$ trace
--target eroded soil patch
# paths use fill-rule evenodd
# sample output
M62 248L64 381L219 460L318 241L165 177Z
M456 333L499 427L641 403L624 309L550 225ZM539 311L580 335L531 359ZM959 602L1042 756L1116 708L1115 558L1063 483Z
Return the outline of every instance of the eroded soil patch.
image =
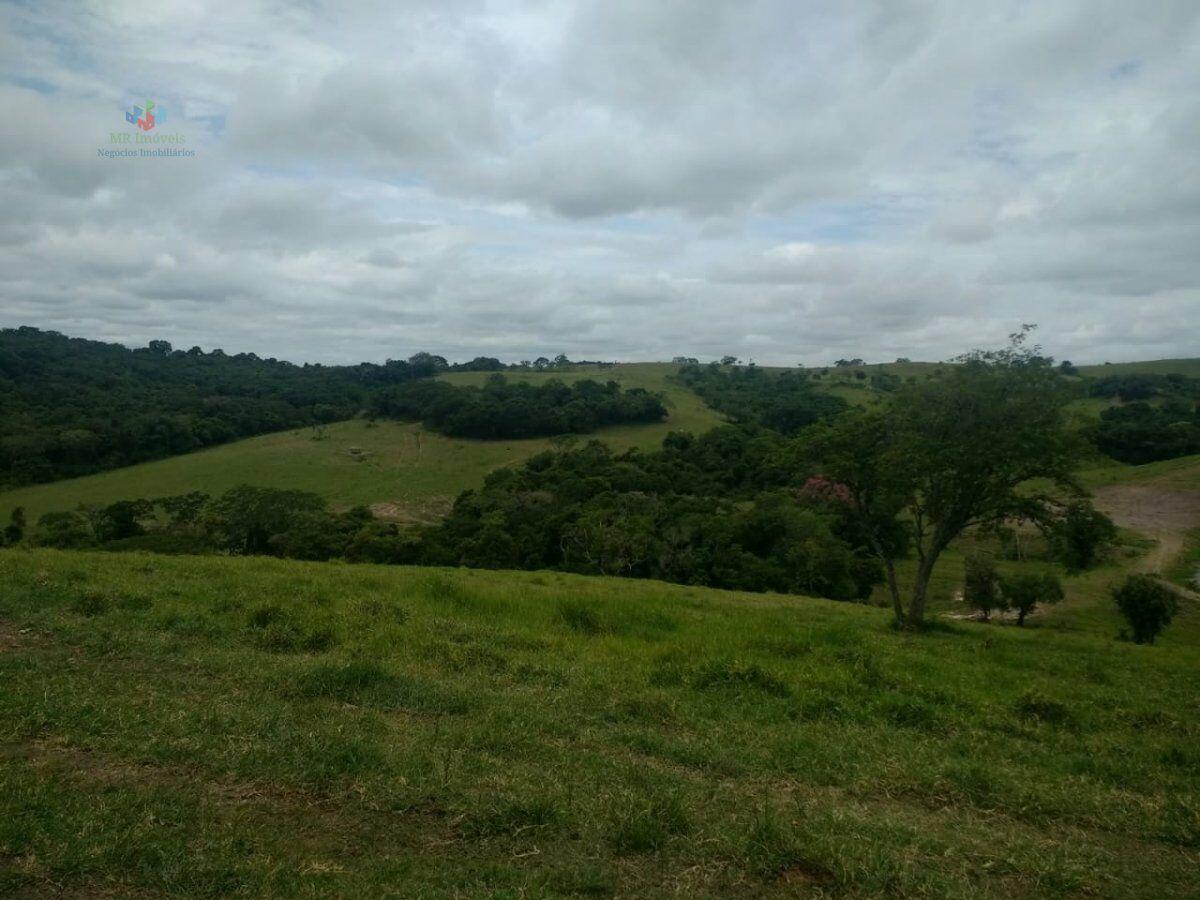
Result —
M1094 491L1094 502L1096 507L1111 517L1116 524L1155 539L1159 544L1143 559L1141 568L1160 574L1182 550L1186 533L1200 525L1200 491L1163 488L1150 485L1119 484L1100 487Z

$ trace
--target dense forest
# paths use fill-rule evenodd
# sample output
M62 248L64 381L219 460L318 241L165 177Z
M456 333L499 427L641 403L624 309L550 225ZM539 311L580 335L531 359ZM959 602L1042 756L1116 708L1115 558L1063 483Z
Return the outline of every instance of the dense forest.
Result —
M854 541L839 504L823 492L789 488L794 473L781 464L782 442L769 434L728 426L698 437L673 433L655 453L632 451L616 456L597 441L579 449L541 454L520 468L493 472L481 490L464 493L441 525L423 532L418 549L423 562L489 568L553 568L585 573L648 578L737 589L804 593L838 599L865 599L883 572Z
M0 330L0 487L55 480L188 452L256 434L350 418L369 409L377 395L397 385L414 384L446 371L499 371L507 368L551 371L574 365L564 355L508 366L489 356L454 365L434 354L418 353L407 359L347 366L300 365L250 354L228 355L221 350L176 349L163 340L136 349L24 327ZM529 430L519 434L509 425L507 437L560 433L549 429L558 422L561 432L587 430L585 422L644 421L661 418L661 405L650 395L631 397L602 388L603 399L579 398L569 422L560 422L546 408L541 419L531 413ZM481 392L445 386L442 396L465 398L457 407L462 413ZM552 392L521 394L526 405L558 403L558 396Z
M536 385L523 382L508 382L501 373L490 375L483 388L456 386L437 381L415 381L382 391L373 399L372 410L375 415L406 420L421 421L426 428L451 436L491 439L528 437L590 432L600 427L617 424L659 422L666 418L667 411L660 398L642 389L623 390L612 381L602 385L592 380L582 380L569 385L555 379Z
M1119 404L1102 411L1099 422L1092 434L1096 446L1104 453L1118 460L1135 465L1165 459L1200 453L1200 380L1179 375L1129 374L1102 377L1088 383L1089 396L1111 399Z
M834 416L846 409L848 405L841 398L819 391L806 370L790 370L770 375L757 366L722 366L715 362L704 366L690 362L680 367L680 379L711 407L723 413L736 423L766 427L787 435L794 434L816 421Z

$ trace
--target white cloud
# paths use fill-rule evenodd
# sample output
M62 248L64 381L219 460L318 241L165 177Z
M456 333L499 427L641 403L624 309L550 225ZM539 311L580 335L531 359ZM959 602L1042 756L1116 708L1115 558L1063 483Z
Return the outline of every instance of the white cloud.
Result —
M1180 325L1200 317L1200 11L1192 1L1142 7L1089 0L1021 7L985 2L794 3L783 0L673 4L625 0L412 2L303 5L123 2L72 12L54 4L0 6L0 325L32 324L139 343L153 337L303 359L348 360L405 355L420 347L462 357L480 352L516 358L561 350L594 358L742 355L767 363L822 362L841 356L938 358L1000 339L1022 321L1040 321L1048 350L1078 361L1197 354L1195 331ZM121 104L156 97L197 156L184 160L103 160L94 153L122 123Z

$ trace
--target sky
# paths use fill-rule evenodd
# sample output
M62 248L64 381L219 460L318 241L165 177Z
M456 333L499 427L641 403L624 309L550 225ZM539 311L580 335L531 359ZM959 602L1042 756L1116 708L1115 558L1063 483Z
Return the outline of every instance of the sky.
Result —
M1046 353L1081 363L1200 355L1200 2L1116 0L806 2L802 0L546 0L542 2L131 2L77 3L0 1L0 327L28 325L140 347L151 339L312 362L382 361L426 350L460 360L483 354L511 361L564 352L573 358L644 360L731 355L769 365L827 364L840 357L944 359L1037 322ZM149 131L125 119L149 99L160 114ZM185 156L114 156L129 148L186 150Z

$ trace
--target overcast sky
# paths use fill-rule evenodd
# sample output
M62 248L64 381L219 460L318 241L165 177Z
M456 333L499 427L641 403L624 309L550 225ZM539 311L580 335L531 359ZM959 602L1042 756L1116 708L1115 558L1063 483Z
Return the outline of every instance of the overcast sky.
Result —
M974 346L995 344L1025 321L1040 323L1039 340L1059 359L1102 361L1200 355L1200 5L1197 1L869 2L598 0L586 2L123 2L80 4L32 1L0 4L0 325L26 324L139 346L152 338L300 360L339 362L404 357L421 348L459 359L481 354L517 359L541 354L627 360L732 354L766 364L827 363L839 357L941 359ZM165 112L150 135L182 134L192 157L103 159L114 133L135 133L124 111L149 97Z

